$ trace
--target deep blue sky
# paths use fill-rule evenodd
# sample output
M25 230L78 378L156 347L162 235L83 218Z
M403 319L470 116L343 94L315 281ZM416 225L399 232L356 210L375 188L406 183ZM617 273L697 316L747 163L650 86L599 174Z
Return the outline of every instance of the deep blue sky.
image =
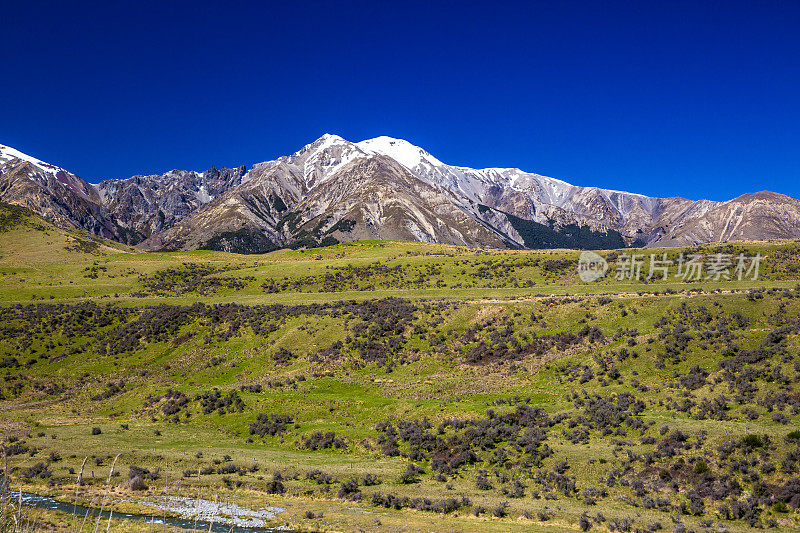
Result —
M180 168L198 170L258 162L293 152L327 131L355 141L380 135L399 136L425 148L445 162L476 167L513 166L574 182L661 196L727 199L748 191L769 189L800 197L800 0L706 1L555 1L519 3L409 2L255 2L250 5L229 0L224 2L100 2L2 2L0 12L4 22L0 40L0 142L64 167L91 181Z

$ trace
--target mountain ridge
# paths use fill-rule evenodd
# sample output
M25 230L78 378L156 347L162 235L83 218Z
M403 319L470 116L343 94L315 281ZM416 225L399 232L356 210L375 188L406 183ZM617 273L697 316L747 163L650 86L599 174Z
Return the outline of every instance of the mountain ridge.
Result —
M236 252L264 252L279 248L313 246L367 238L411 240L494 248L568 247L579 248L603 248L636 245L658 246L687 245L718 241L800 237L800 200L768 191L748 193L724 202L673 197L661 198L615 190L574 185L562 180L513 168L493 167L481 169L445 164L424 149L402 139L382 136L354 143L334 134L325 134L294 153L247 167L211 169L201 172L174 169L163 174L104 180L94 186L70 172L0 144L0 200L27 207L58 224L75 226L107 238L148 250L217 249Z

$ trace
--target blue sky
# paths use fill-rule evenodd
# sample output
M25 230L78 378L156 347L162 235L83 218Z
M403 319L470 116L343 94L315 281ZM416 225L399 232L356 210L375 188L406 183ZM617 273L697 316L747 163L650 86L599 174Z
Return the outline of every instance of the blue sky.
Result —
M694 1L403 2L226 2L12 2L2 4L3 31L0 35L0 142L71 170L90 181L136 174L256 163L295 151L327 131L354 141L382 135L404 138L425 148L445 162L476 167L508 165L574 182L659 196L727 199L749 191L768 189L800 197L800 0Z

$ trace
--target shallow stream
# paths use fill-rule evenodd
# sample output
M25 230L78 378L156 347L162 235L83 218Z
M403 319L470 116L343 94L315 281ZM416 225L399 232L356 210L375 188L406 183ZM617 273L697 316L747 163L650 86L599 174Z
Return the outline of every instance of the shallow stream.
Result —
M266 520L272 518L283 509L269 507L261 510L255 510L228 503L172 496L165 498L143 498L135 502L179 514L176 518L151 515L136 515L125 513L113 513L113 519L135 520L150 524L164 524L188 530L209 531L220 533L251 533L280 532L285 533L290 531L282 528L278 529L266 527ZM60 511L70 514L75 514L80 521L86 520L88 525L97 520L99 509L57 501L51 497L22 492L22 504L26 506ZM14 492L11 501L18 502L19 492ZM108 519L109 511L104 510L101 514L102 518Z

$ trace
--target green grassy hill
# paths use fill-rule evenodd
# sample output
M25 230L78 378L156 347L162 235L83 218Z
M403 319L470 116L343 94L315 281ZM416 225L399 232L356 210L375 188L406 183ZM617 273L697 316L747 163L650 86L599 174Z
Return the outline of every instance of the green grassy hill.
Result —
M98 257L133 250L119 243L93 235L82 230L58 227L25 208L0 202L0 260L7 264L30 265L40 263L65 263L85 259L87 254Z
M179 495L283 508L271 524L324 531L574 531L580 529L620 531L742 531L755 527L798 530L800 499L800 362L798 358L800 246L795 242L751 243L655 251L659 254L762 254L760 279L684 282L677 279L641 281L614 278L630 250L605 253L610 273L601 281L586 284L577 277L577 251L508 252L402 242L357 242L325 248L245 256L206 251L145 255L54 226L5 206L0 212L0 413L11 485L72 501L80 465L87 456L80 501L100 500L113 457L120 454L109 500L114 509L143 509L143 499ZM148 490L130 490L129 476L139 476ZM54 529L64 517L46 515Z

